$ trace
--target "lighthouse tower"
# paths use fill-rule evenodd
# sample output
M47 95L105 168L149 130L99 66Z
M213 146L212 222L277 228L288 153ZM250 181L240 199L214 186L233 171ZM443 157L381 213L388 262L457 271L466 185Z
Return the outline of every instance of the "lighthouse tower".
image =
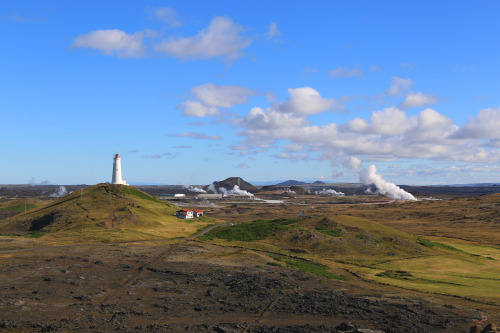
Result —
M121 159L117 152L113 159L113 167L112 180L112 184L120 184L127 185L126 181L122 180L121 161Z

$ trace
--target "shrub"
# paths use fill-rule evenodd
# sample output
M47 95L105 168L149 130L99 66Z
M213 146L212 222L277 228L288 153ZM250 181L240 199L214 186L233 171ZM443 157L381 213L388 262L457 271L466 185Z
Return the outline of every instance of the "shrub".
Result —
M389 270L387 271L381 272L376 274L375 276L382 277L386 277L396 279L403 279L407 280L412 277L411 273L405 271L399 270L393 271L395 270Z
M225 239L229 241L252 241L265 239L275 232L281 230L289 229L289 224L296 222L299 218L287 218L289 219L280 218L282 219L268 220L259 219L249 223L243 223L231 226L220 227L209 232L202 237L202 239L211 240L214 238Z
M324 265L308 261L302 260L286 259L282 259L287 265L288 267L301 270L302 271L314 274L328 279L347 280L347 277L342 275L337 275L328 271L328 267Z
M458 249L448 245L437 242L433 242L424 238L420 237L418 237L417 240L419 244L424 246L427 247L433 248L435 247L453 251L463 252L462 251Z
M341 237L342 235L342 230L340 229L329 229L325 226L324 225L320 225L315 227L316 230L324 234L334 237Z

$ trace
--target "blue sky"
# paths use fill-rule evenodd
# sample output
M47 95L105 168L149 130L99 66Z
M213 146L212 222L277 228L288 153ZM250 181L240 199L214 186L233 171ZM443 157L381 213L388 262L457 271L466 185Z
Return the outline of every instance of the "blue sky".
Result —
M0 183L93 184L111 179L112 159L118 143L124 175L130 183L205 184L235 175L256 183L290 179L332 182L358 182L357 173L347 167L349 159L358 158L365 167L373 163L386 179L401 184L427 184L500 182L500 97L499 93L500 3L496 1L306 1L253 1L236 5L234 1L19 1L4 2L0 9L0 67L1 156Z

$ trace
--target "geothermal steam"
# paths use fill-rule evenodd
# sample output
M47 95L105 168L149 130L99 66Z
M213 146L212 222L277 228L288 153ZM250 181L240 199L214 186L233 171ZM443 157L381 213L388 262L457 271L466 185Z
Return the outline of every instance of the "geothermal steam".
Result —
M229 190L225 189L227 188L221 187L219 189L220 193L224 195L225 196L235 195L242 196L254 196L253 194L245 190L241 190L238 185L234 185L233 189ZM214 184L211 184L206 188L210 191L216 194L218 194L219 193L215 187Z
M59 189L59 191L50 195L50 197L54 197L58 198L64 196L68 193L66 188L64 186L60 186Z
M392 183L385 180L381 175L377 173L377 169L375 165L371 165L366 169L361 169L361 160L354 157L350 157L352 158L343 164L347 167L357 172L359 176L360 181L365 185L375 185L379 193L389 197L396 200L417 200L413 195L405 191L398 186Z
M192 192L203 193L207 193L206 191L200 188L194 187L190 185L184 185L184 188L187 189Z
M326 195L328 195L336 197L341 197L345 196L345 193L334 191L336 190L330 189L324 189L320 191L315 191L315 194Z
M238 185L234 185L233 189L231 190L227 190L223 187L220 187L219 190L223 195L229 195L248 196L252 196L253 198L253 194L245 190L241 190Z

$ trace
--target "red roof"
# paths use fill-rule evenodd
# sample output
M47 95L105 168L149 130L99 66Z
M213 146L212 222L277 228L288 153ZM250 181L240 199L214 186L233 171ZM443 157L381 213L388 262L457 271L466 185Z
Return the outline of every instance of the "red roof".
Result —
M203 213L203 211L196 209L192 210L197 213Z
M191 212L191 210L186 209L182 209L177 212Z

